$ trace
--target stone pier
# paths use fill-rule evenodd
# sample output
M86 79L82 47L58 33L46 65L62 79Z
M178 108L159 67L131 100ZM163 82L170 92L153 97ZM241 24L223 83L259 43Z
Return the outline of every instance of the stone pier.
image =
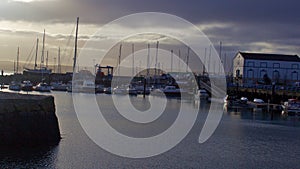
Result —
M61 138L59 129L58 120L55 111L54 97L52 96L32 95L12 93L8 93L0 92L0 146L34 146L53 145L58 144Z

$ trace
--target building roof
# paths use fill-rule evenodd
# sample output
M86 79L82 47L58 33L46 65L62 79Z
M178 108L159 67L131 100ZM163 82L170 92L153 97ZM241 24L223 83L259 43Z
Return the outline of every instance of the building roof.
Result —
M253 53L239 52L239 54L241 54L245 59L260 60L270 60L283 61L300 62L300 59L298 55L291 55L279 54L275 54L259 53Z

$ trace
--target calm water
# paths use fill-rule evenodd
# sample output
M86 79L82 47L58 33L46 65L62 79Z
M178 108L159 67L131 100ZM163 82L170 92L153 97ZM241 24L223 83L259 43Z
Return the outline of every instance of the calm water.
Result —
M0 150L0 168L85 168L300 168L299 164L300 156L300 122L286 121L278 119L270 123L268 116L260 113L254 114L246 110L229 110L224 113L220 124L214 134L207 142L200 144L197 141L209 108L209 104L201 104L200 109L196 123L191 131L185 139L173 149L161 155L145 159L136 159L122 158L109 153L100 148L90 140L81 127L77 119L72 102L71 94L62 92L53 92L56 104L56 113L58 117L61 131L63 137L58 146L33 149ZM122 132L131 131L126 129L123 124L127 123L116 114L108 101L110 96L102 95L98 95L97 98L105 113L107 118L111 118L116 122L115 127ZM179 100L169 100L167 111L167 116L158 122L157 128L165 128L175 119L179 104ZM160 129L145 127L141 127L143 130L134 134L156 134L162 131ZM140 96L132 99L138 109L149 106L148 102L143 100ZM186 102L185 106L196 106L192 103ZM128 128L135 127L128 125ZM133 133L128 132L129 135Z

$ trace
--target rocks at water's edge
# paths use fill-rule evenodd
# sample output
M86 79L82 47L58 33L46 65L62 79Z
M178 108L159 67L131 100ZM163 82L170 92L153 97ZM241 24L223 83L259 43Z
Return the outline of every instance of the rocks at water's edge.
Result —
M58 120L55 111L54 96L30 95L11 93L6 93L0 92L0 146L32 146L53 145L58 144L61 138L59 129Z

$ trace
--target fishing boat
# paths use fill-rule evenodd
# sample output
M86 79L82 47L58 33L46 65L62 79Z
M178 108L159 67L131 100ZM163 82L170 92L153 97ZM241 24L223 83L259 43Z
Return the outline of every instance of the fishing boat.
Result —
M35 91L44 92L50 92L51 90L51 86L44 82L42 82L38 84L34 89Z

